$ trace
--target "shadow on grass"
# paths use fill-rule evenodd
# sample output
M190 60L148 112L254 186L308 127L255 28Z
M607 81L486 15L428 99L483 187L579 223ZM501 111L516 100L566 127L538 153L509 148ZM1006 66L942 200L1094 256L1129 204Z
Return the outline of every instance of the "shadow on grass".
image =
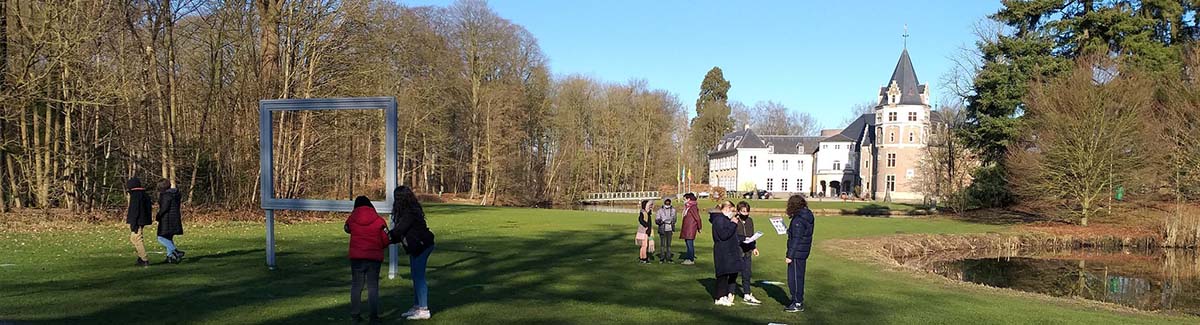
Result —
M435 319L459 324L486 320L494 323L559 324L591 322L583 314L598 309L607 319L599 322L625 323L650 322L657 318L656 311L673 311L711 323L764 323L764 316L788 320L781 311L768 311L779 315L765 316L765 309L714 308L709 297L714 290L710 264L696 268L655 267L635 264L626 228L603 225L514 236L499 233L463 238L441 235L429 262L430 299ZM237 319L243 322L298 323L348 323L349 266L345 258L345 237L320 234L309 238L281 240L280 269L266 271L258 249L241 249L198 257L182 264L156 267L154 275L142 276L121 269L108 277L32 283L15 290L19 294L56 292L84 294L88 297L105 297L98 307L74 316L58 317L47 311L43 317L16 321L64 323L185 323ZM838 322L838 315L852 312L856 320L887 322L875 302L836 295L841 289L837 283L822 283L822 292L836 293L832 297L810 296L817 311L802 316L805 321ZM401 255L398 280L381 279L381 311L386 323L396 322L400 313L413 303L407 257ZM699 293L694 284L677 287L651 281L654 274L690 282L697 274L706 294ZM248 238L222 242L222 248L261 246L259 238ZM37 301L32 310L57 310L65 307L53 299ZM783 289L760 286L782 306L788 299ZM831 277L825 272L810 272L810 281ZM485 208L452 206L461 213ZM447 205L429 209L445 215ZM634 290L634 285L651 285L651 290ZM215 244L197 245L194 250L209 249ZM337 304L324 303L328 297L337 297ZM237 318L249 314L267 319ZM160 309L169 304L170 313ZM90 263L109 263L106 259Z

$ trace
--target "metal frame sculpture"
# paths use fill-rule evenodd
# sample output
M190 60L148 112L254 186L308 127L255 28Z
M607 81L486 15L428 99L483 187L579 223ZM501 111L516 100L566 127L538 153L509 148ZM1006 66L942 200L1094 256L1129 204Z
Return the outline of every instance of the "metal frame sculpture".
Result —
M261 207L265 210L266 238L266 260L268 268L274 270L276 266L274 219L274 210L281 210L339 212L349 212L353 210L353 200L284 199L275 197L274 186L273 124L272 113L278 111L366 110L384 109L386 124L385 148L386 154L386 202L373 201L379 214L390 214L393 200L393 190L397 185L397 103L394 97L368 97L364 98L287 99L261 100L259 104L260 158L260 181ZM389 248L389 264L388 279L394 279L396 275L398 252L397 245L393 244Z

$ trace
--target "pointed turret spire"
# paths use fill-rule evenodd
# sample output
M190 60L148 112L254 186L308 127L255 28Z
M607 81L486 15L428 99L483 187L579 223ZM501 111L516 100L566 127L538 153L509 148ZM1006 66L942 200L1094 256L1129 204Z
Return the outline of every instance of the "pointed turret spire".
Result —
M882 89L880 94L884 97L881 104L889 104L888 88L895 83L899 91L899 97L895 103L905 105L920 105L924 103L921 97L924 88L919 82L914 69L907 49L904 49L891 76Z

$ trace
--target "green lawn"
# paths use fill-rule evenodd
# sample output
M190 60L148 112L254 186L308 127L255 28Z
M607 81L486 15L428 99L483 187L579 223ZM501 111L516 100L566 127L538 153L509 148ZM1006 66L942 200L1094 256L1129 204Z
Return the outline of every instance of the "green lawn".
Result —
M543 324L590 323L905 323L987 324L994 323L1135 323L1196 322L1195 318L1183 319L1117 313L975 290L830 256L826 249L817 250L809 262L807 300L810 310L795 315L781 312L786 289L764 283L753 290L766 303L762 306L717 307L712 304L711 238L698 240L699 265L637 265L634 242L635 216L577 211L440 206L429 207L430 222L438 237L438 246L430 261L431 295L434 323L459 324L500 323ZM347 237L336 222L278 224L279 270L269 271L263 266L263 225L255 223L226 223L190 226L178 241L190 258L182 264L136 268L123 225L97 226L81 231L38 234L0 233L0 322L67 323L199 323L222 324L269 323L344 323L348 318L348 264L345 258ZM998 227L945 220L844 217L818 217L817 240L923 232L948 233L995 231ZM763 253L754 263L756 280L786 282L782 248L786 238L771 233L759 244ZM410 281L383 280L384 317L391 324L412 302ZM158 244L147 238L156 264L163 257ZM683 241L676 241L675 251L683 251ZM408 277L406 267L399 274Z
M860 210L861 209L876 210L885 209L896 211L910 211L916 209L916 205L909 204L878 202L849 201L845 202L839 201L830 201L826 202L816 201L809 201L810 208L816 209ZM751 205L752 209L786 209L786 199L774 199L770 200L745 200ZM720 202L712 200L701 200L701 207L712 206ZM742 201L742 199L731 200L735 203Z

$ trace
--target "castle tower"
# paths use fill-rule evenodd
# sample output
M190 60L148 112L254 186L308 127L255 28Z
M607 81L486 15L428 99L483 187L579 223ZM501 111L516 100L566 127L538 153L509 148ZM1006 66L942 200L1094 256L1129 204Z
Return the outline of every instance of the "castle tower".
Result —
M877 200L919 201L923 197L916 183L917 168L924 154L924 148L927 140L931 109L929 98L928 86L919 83L908 52L904 49L890 78L880 90L878 97L879 103L875 109L875 117L876 121L874 157L876 167L871 175L863 175L872 179L871 186Z

